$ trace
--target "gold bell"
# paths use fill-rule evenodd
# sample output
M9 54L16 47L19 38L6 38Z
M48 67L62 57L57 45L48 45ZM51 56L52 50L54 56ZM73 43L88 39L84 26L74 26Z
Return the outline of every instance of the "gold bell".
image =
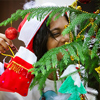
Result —
M82 10L82 7L81 6L77 6L76 10L77 9L78 10Z
M95 14L99 14L100 13L100 9L98 9L95 13Z
M100 79L100 66L94 69L97 71L97 72L99 76Z

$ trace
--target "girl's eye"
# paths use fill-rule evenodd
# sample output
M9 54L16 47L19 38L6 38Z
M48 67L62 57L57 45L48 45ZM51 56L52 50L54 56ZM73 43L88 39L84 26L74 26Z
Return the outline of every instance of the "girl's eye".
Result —
M61 35L59 34L61 33L52 33L52 34L55 38Z

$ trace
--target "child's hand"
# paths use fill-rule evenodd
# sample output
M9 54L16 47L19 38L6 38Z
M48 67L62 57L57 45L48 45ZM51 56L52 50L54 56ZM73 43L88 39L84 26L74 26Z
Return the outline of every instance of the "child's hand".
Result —
M12 42L12 41L7 38L6 38L5 34L1 33L0 34L0 53L5 53L7 49L8 50L9 50L8 45L11 47L13 47L14 46Z

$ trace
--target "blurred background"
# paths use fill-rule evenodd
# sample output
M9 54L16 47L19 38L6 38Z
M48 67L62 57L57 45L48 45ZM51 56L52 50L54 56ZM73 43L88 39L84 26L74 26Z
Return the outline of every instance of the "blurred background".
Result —
M17 9L23 9L23 6L26 1L24 0L0 0L0 22L4 21L5 20L10 17L12 13L16 12ZM16 40L13 40L14 45L18 48L20 45L24 45L23 42L19 41L17 40L19 39L14 39ZM19 24L22 20L21 17L18 21L14 21L12 24L12 27L16 28L16 30ZM8 26L4 26L0 27L0 33L5 33L5 30L9 27L11 27L11 24L6 25ZM5 56L0 55L0 62L2 62L2 61L4 57ZM8 62L10 58L11 57L7 57L6 61ZM11 55L10 51L5 52L8 54L10 53Z

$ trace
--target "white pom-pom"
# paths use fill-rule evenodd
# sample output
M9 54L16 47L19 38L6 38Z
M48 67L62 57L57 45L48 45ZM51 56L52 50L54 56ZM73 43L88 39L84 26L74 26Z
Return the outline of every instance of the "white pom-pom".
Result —
M26 3L25 3L23 7L24 11L26 9L28 9L36 7L36 5L35 1L31 1Z

